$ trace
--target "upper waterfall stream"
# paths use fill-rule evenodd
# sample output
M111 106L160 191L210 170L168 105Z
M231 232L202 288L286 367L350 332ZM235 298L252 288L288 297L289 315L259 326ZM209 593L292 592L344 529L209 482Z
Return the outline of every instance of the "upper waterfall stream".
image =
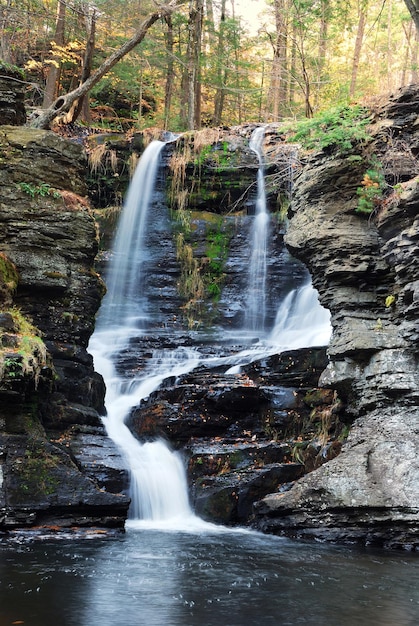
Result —
M148 523L178 526L197 523L189 503L186 476L182 458L162 441L140 443L124 423L132 408L137 406L168 378L173 378L189 372L198 366L225 367L226 373L234 374L241 365L287 349L327 344L331 332L328 312L319 305L317 295L310 282L290 292L283 302L278 304L277 319L273 329L265 329L264 304L266 285L266 240L269 221L264 190L262 164L259 169L258 193L253 245L254 254L250 264L248 303L246 318L251 329L258 332L258 342L243 346L234 354L213 350L213 355L203 354L196 348L186 347L179 342L176 348L154 352L146 367L128 374L117 364L121 354L147 333L150 325L160 326L148 304L145 271L149 253L147 246L149 232L157 227L155 216L150 215L155 185L158 175L163 142L152 142L141 157L126 199L116 235L107 279L108 289L99 313L96 328L88 347L94 358L95 368L103 376L107 389L105 402L107 414L103 419L108 433L123 453L130 471L131 520L144 520ZM257 133L252 144L262 163L261 150L262 135Z
M257 191L252 239L247 296L247 303L245 317L245 328L254 331L260 331L265 329L266 307L267 252L267 240L269 228L269 215L267 207L264 176L263 155L263 141L265 134L265 127L258 127L252 134L249 146L257 155L259 163L257 178Z

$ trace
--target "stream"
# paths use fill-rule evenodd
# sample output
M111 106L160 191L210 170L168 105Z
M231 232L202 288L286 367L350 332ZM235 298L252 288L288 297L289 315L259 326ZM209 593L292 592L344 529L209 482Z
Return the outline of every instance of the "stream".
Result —
M298 542L248 531L233 531L221 528L169 532L150 528L128 528L126 534L112 539L92 534L90 539L64 538L34 539L20 536L0 544L0 625L23 624L30 626L143 626L293 626L300 624L316 626L416 626L419 622L419 561L416 555L336 547Z

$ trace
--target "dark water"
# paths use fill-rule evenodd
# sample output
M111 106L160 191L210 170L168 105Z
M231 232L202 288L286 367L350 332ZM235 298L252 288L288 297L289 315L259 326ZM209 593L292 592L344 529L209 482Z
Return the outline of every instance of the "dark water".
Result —
M419 558L414 555L312 545L262 535L221 532L189 534L147 530L130 530L119 538L17 540L0 543L0 626L23 623L27 626L135 626L258 626L307 624L313 626L416 626L419 622Z

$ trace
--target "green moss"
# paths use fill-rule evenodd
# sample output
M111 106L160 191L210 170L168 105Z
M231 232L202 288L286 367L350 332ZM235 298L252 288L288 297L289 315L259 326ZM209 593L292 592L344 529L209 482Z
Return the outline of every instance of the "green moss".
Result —
M11 75L15 77L17 77L22 80L25 80L25 75L24 71L20 68L16 66L6 62L0 59L0 72L3 73Z
M8 259L6 255L0 252L0 282L6 286L9 291L13 292L16 288L18 284L18 273L16 268L12 262Z
M32 496L47 496L52 494L56 491L58 484L58 480L54 474L60 462L59 457L50 453L47 449L44 441L39 439L33 441L26 449L23 457L16 459L14 466L14 470L18 477L17 490L17 495L22 497L27 498L29 494Z

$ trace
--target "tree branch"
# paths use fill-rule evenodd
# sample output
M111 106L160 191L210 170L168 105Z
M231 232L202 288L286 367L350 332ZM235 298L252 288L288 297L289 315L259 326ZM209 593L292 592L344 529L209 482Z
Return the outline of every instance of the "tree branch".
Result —
M160 18L171 14L186 0L172 0L166 4L158 5L157 10L147 16L131 39L130 39L110 56L88 79L72 91L57 98L50 107L29 122L32 127L44 129L49 129L52 121L58 116L68 111L75 100L81 98L91 90L122 58L142 42L146 34L153 24Z

